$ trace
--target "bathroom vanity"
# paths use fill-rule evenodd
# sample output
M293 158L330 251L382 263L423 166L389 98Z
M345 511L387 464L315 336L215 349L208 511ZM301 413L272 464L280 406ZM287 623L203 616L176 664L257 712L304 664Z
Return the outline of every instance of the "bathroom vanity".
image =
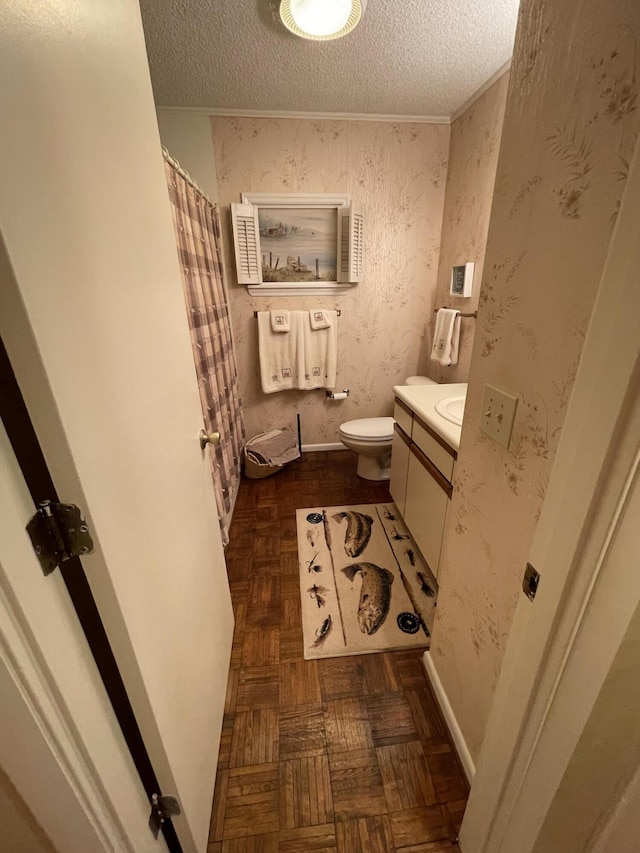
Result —
M394 414L395 423L392 452L390 492L415 542L434 575L438 577L443 535L446 515L453 489L452 484L461 431L461 424L467 385L460 383L440 385L394 386L395 399Z

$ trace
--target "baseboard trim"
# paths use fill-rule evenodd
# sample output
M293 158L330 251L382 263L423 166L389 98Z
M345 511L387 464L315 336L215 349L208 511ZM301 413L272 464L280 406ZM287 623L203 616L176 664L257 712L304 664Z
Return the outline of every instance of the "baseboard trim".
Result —
M347 450L346 446L340 442L336 443L314 444L302 444L302 452L315 452L339 450Z
M429 652L427 650L423 656L423 664L426 670L429 681L432 687L455 746L469 784L471 785L475 776L476 768L470 752L468 748L460 726L448 698Z

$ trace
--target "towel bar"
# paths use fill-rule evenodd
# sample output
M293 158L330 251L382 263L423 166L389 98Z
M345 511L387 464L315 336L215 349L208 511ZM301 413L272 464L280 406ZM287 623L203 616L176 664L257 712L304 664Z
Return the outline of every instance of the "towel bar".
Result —
M468 313L460 312L460 317L465 318L477 318L477 311ZM441 308L435 308L433 313L437 313L440 309ZM441 307L445 307L447 306L443 306Z
M259 311L254 311L253 314L256 319L258 316ZM341 316L341 311L342 310L338 309L336 311L337 316Z

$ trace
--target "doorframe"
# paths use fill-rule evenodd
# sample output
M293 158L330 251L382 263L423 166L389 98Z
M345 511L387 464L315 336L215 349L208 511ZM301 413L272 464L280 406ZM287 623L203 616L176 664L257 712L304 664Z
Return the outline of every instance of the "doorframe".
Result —
M72 557L61 564L59 569L93 659L142 785L151 805L153 795L162 796L162 791L145 744L112 648L80 558ZM0 400L0 417L26 484L34 503L34 509L44 500L59 503L59 498L18 382L3 341L0 336L0 374L3 394ZM172 820L168 819L163 822L161 829L170 853L183 853Z
M24 526L32 511L32 499L4 425L0 420L2 468L0 499L5 530L0 557L0 762L5 774L49 840L62 853L80 850L112 853L167 852L163 837L155 842L147 828L148 802L111 709L80 626L71 624L74 612L59 572L45 579ZM51 592L46 598L41 595L44 583Z
M57 847L64 831L51 813L51 779L56 777L64 779L66 791L56 787L56 802L71 796L83 813L95 837L95 841L105 853L136 852L135 840L129 836L116 811L93 764L87 761L85 746L79 738L69 710L60 700L55 687L55 678L43 660L42 650L35 641L6 574L0 563L0 669L3 680L11 685L3 700L3 716L9 707L20 708L20 731L12 730L12 736L19 746L20 757L15 766L9 766L10 757L2 750L4 769L52 843ZM28 770L34 766L39 767L37 777Z
M610 588L610 547L621 526L640 465L640 338L636 324L640 313L640 168L637 151L599 287L547 494L529 558L542 575L535 603L520 597L493 703L460 837L463 853L505 853L516 848L521 853L531 850L626 629L630 609L638 604L640 593L632 579L617 578L621 586ZM596 606L598 620L605 630L590 630Z

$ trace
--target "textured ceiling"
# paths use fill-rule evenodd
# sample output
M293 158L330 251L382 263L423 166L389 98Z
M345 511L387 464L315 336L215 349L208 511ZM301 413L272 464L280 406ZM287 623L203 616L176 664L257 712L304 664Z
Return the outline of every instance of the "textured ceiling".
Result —
M449 116L511 57L519 0L370 0L358 29L342 39L326 42L303 41L287 31L279 20L277 0L140 0L156 103L161 106L203 107L245 110L334 112L426 116Z

